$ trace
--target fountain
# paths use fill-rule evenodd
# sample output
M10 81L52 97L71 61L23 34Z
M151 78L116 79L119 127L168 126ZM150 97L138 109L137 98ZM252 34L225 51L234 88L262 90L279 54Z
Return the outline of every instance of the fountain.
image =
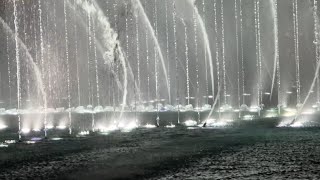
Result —
M81 132L122 129L130 127L144 126L170 127L178 125L197 126L205 127L210 126L218 127L245 124L254 121L278 124L289 118L288 124L296 126L301 118L316 117L318 113L320 97L319 89L319 26L317 0L307 4L298 0L279 2L275 0L265 2L254 0L250 3L245 3L241 0L232 2L221 0L203 1L148 1L132 0L120 1L108 0L107 2L82 0L46 1L42 0L32 1L4 1L4 9L0 21L5 33L1 36L4 48L0 56L5 65L0 71L1 91L0 113L1 129L9 129L17 133L17 139L23 140L30 134L46 137L54 134L58 131L64 131L71 135ZM313 79L307 76L306 69L316 66L307 59L314 59L313 63L317 64ZM312 29L302 24L301 18L312 20ZM292 20L289 24L283 23L280 15ZM311 40L308 32L313 32L312 43L304 44L305 40ZM273 73L270 78L266 76L271 66ZM292 12L282 11L288 4ZM284 33L285 28L291 28L293 33ZM292 40L292 44L286 45L287 39ZM303 11L309 5L309 13ZM265 40L272 37L271 43Z

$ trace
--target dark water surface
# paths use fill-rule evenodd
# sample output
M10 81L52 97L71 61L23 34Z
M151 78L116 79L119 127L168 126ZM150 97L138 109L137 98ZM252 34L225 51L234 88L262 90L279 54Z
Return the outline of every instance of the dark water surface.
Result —
M12 144L5 148L0 148L0 179L320 179L320 128L253 128L231 129L211 129L178 127L170 129L165 128L137 129L130 132L114 132L110 134L97 134L81 137L70 137L66 136L61 139L50 139L33 144L21 143Z

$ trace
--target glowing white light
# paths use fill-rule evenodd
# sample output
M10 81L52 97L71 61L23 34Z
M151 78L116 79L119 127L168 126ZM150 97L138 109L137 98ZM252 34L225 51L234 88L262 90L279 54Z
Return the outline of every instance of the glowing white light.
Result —
M5 143L8 144L13 144L17 142L14 140L5 140Z
M0 148L7 148L9 146L6 144L0 143Z
M299 122L296 122L289 126L292 127L303 127L303 123L298 121Z
M30 132L31 130L27 128L24 128L20 131L25 134L26 134Z
M26 144L35 144L37 142L33 141L25 141Z
M55 127L58 129L63 130L67 128L65 125L60 125Z
M0 130L6 129L8 126L0 124Z
M173 124L169 125L167 125L166 128L173 128L177 127Z
M89 135L91 133L88 131L82 131L78 133L80 134L79 135L85 136L83 135Z
M285 108L284 111L286 112L282 115L286 117L295 116L297 111L296 110L296 109L289 108Z
M41 130L37 128L34 128L33 131L36 132L40 132Z
M276 113L272 112L268 113L267 113L265 117L270 118L274 117L278 117L278 115Z
M261 110L260 107L256 106L251 106L249 111L252 112L257 112Z
M53 129L55 127L51 125L49 125L48 124L47 129Z
M230 119L222 119L218 121L219 120L213 119L209 119L205 122L207 123L207 127L225 127L229 125L234 121Z
M187 126L196 126L197 124L197 122L193 120L188 120L183 123Z
M156 126L154 125L148 124L143 127L147 128L156 128Z
M255 117L252 115L244 115L243 118L243 120L251 120Z
M309 109L307 110L302 112L302 114L309 115L315 113L315 110L311 109Z
M64 138L51 138L51 140L55 141L62 140Z
M122 129L126 132L128 132L138 127L136 123L134 122L132 122L122 127Z

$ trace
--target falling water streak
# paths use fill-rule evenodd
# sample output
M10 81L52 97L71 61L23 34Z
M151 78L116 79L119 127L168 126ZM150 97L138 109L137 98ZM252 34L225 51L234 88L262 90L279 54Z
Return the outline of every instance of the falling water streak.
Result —
M141 85L140 64L140 49L139 32L139 23L138 16L135 16L135 20L136 34L136 44L137 48L136 46L137 64L137 71L138 85L138 89L141 89ZM138 96L139 103L141 103L141 94L139 91Z
M96 92L97 105L100 106L100 92L99 81L98 64L97 53L96 36L96 26L94 20L92 26L93 36L94 52L95 69L96 86Z
M223 5L224 0L221 0L221 23L222 31L221 29L222 33L222 53L223 69L223 91L224 99L224 103L227 104L227 93L226 76L226 67L225 50L225 36L224 19L224 9Z
M92 100L93 93L91 89L92 89L91 86L90 74L91 70L90 72L91 66L91 52L92 46L91 29L91 12L87 12L88 27L86 28L88 28L87 33L88 38L87 53L87 65L88 81L88 92L89 94L88 99L89 97L88 102L89 106L91 104L92 106L93 102L93 98Z
M47 40L46 47L46 56L48 60L47 64L46 62L47 68L46 66L46 71L48 71L48 80L47 78L48 84L48 98L51 99L52 95L52 82L51 61L51 54L50 56L51 50L51 46L49 42L50 42L50 33L49 28L50 30L49 19L49 3L47 3L46 8L46 27L47 31L45 35L46 35L46 42Z
M41 73L37 65L34 61L26 46L23 42L18 36L17 39L19 45L25 52L26 56L25 60L27 61L27 64L31 65L31 66L34 71L38 87L37 85L37 87L41 93L44 104L46 104L46 93L44 90L44 86L43 82L41 78ZM16 37L16 35L5 22L0 16L0 22L5 29L8 34L12 34L11 35L14 40Z
M319 77L320 63L320 61L318 61L317 64L314 78L313 79L313 80L307 95L303 103L300 107L297 108L299 108L297 112L296 116L291 123L291 125L295 123L298 118L301 114L302 110L307 102L309 98L312 93L318 77Z
M143 17L145 24L146 22L147 32L148 30L152 33L150 34L153 40L156 45L157 50L157 54L159 57L160 58L162 67L166 82L167 87L167 91L168 95L170 94L169 89L168 75L167 72L166 67L163 56L159 42L157 38L150 22L142 5L140 1L141 0L132 0L137 7L135 8L138 9L143 13L141 13Z
M218 30L217 13L217 3L216 1L218 0L214 0L214 18L215 34L215 41L216 53L215 51L216 55L216 60L217 76L217 84L219 89L221 89L220 74L220 69L219 52L220 52L218 40ZM221 95L219 90L217 94L217 95L219 106L220 108L221 101L220 97ZM220 110L219 112L219 119L220 117Z
M135 120L136 124L138 124L137 113L137 92L136 87L137 89L135 82L137 81L136 78L137 78L136 76L138 76L138 87L140 90L140 57L139 50L140 52L139 45L139 35L138 20L137 16L135 16L135 20L136 36L136 49L137 67L137 71L136 73L132 73L134 74L134 106L135 116ZM140 96L140 92L138 92L138 96L139 104L141 101ZM135 74L137 73L137 75Z
M320 47L319 30L319 21L317 13L318 8L317 5L317 0L314 0L313 14L314 20L314 41L316 56L316 63L319 63L320 59L320 53L319 55ZM320 84L319 80L319 76L317 76L317 103L319 106L320 99L320 95L319 88Z
M35 35L34 39L35 45L35 62L37 65L38 66L41 68L40 66L38 54L38 42L37 27L38 23L34 23L35 24L34 26L34 30L33 28ZM33 1L38 3L35 3L34 8L35 6L34 11L34 18L35 22L38 22L36 21L37 17L37 14L38 10L37 6L39 6L39 3L36 1ZM38 90L37 92L37 96L38 98L40 93Z
M237 68L237 84L238 100L238 106L239 108L241 104L240 87L240 67L239 50L239 43L238 26L238 11L237 0L235 0L235 18L236 34L236 52Z
M272 6L272 10L274 29L273 27L274 33L274 54L274 66L272 84L271 89L270 100L271 102L271 98L272 98L275 81L276 76L277 76L278 94L278 105L281 104L281 99L280 101L281 96L280 85L280 79L279 54L279 42L278 35L279 37L278 26L278 15L277 0L270 0L271 6Z
M198 123L200 123L200 107L199 109L200 104L200 100L199 96L200 92L199 75L199 66L198 49L198 35L197 37L198 30L196 18L196 13L194 9L193 14L193 18L194 32L195 50L196 66L196 105L198 117Z
M57 25L56 18L57 20L56 13L56 1L53 1L53 20L54 32L53 36L54 38L54 45L57 45L58 44L57 31ZM53 56L54 61L52 62L53 64L53 68L54 76L57 77L57 70L58 64L57 66L58 62L57 64L58 58L58 49L57 47L54 49ZM58 78L54 78L53 82L54 84L55 89L57 86L57 81L56 79ZM53 97L57 97L57 92L55 91L53 91Z
M116 80L115 79L115 78L118 74L118 70L119 68L118 63L115 58L113 64L113 70L115 73L113 77L114 78L113 80L113 109L115 112L116 108L115 109L116 105L119 101L119 91L120 91L118 87L117 92L118 93L114 93L117 91L114 88L115 88L114 84ZM115 24L114 22L114 28L116 32L117 30L117 13L114 13L114 17L113 15L114 20ZM117 3L113 4L113 11L116 12L117 12ZM114 123L116 123L116 120L114 120ZM117 103L116 101L117 99Z
M258 17L257 12L258 14L257 6L259 0L255 0L254 5L254 14L255 20L254 18L255 34L255 39L256 43L255 44L256 60L256 68L258 80L257 81L257 87L256 85L257 91L257 104L259 107L260 103L260 80L259 73L260 75L259 66L259 40L258 23Z
M189 52L188 43L187 26L184 19L182 19L183 25L184 25L185 39L185 53L186 69L186 80L187 90L186 88L187 92L187 103L189 106L190 102L190 85L189 68L189 57L188 50Z
M196 13L194 9L193 13L193 17L194 33L195 49L196 68L196 102L197 100L196 105L196 106L199 110L200 101L199 96L200 92L198 91L200 91L199 74L199 65L198 48L198 38L197 34L198 32L198 28L196 18Z
M213 100L214 98L215 83L214 80L214 69L212 59L212 57L210 45L208 34L206 30L205 24L199 13L197 6L193 3L195 3L195 0L190 0L192 1L189 1L194 7L195 12L197 16L197 18L199 22L201 31L203 35L205 46L206 52L205 56L207 55L209 59L208 58L210 70L211 81L212 91ZM206 58L205 60L207 60Z
M146 31L146 53L147 69L147 100L149 103L150 99L150 76L149 71L150 67L149 56L149 51L148 36L148 31Z
M300 84L300 63L299 46L299 31L298 8L298 4L297 0L294 0L293 3L293 15L294 33L295 50L295 54L296 70L296 84L297 90L296 88L297 96L297 105L302 103L301 102L300 89L301 89Z
M242 81L242 94L243 100L242 98L243 102L241 103L245 104L245 95L244 97L245 89L245 76L244 57L243 40L243 23L242 6L242 0L239 0L240 18L240 32L241 54L241 69L242 73L241 71Z
M40 38L40 54L41 70L42 80L45 80L44 73L44 50L43 33L42 17L42 13L41 0L39 0L38 3L39 20L39 24L40 36L39 34Z
M168 21L168 6L167 1L169 0L165 0L165 15L166 37L166 53L167 67L168 79L169 99L169 104L172 104L171 99L171 85L170 72L170 68L169 51L169 38Z
M70 75L69 58L69 53L68 44L69 46L68 39L68 28L67 13L66 4L66 0L64 0L64 13L65 37L65 46L67 66L67 84L68 102L68 106L69 114L68 112L69 118L69 134L73 133L72 132L72 125L71 109L71 103L70 86Z
M21 88L20 71L20 59L19 52L18 35L18 26L19 28L18 21L17 8L16 1L13 1L14 9L14 16L15 38L15 45L16 57L17 75L17 105L18 117L19 135L19 140L21 140L21 116L20 112L21 94Z
M9 93L9 102L11 108L12 105L12 92L11 88L12 90L11 83L11 67L10 69L11 65L10 60L9 45L9 34L7 30L6 43L6 49L7 59L8 63L7 61L8 69L8 77ZM7 2L6 0L4 3L5 9L8 9L6 8L7 4L6 2ZM4 13L6 14L6 18L8 18L7 14L9 13Z
M114 32L112 28L111 29L110 24L104 13L95 0L94 0L92 5L93 9L92 9L94 14L95 13L100 24L104 26L103 29L109 31L104 31L104 35L107 35L107 33L111 33L109 34L112 35L107 37L103 36L103 41L105 42L109 42L109 39L111 43L105 44L106 47L109 48L109 51L113 50L114 52L115 48L118 55L118 59L120 60L121 67L122 65L123 72L122 77L123 75L123 84L122 89L121 87L123 93L122 100L121 112L119 116L119 119L123 118L122 117L126 102L127 102L127 97L128 93L127 89L128 83L128 68L126 62L126 60L123 54L123 51L120 45L120 43L118 39L118 34Z
M12 85L11 80L11 65L10 60L9 45L9 35L7 35L7 41L6 39L7 45L6 51L7 55L7 59L8 63L7 62L8 68L8 76L9 92L9 103L11 108L12 104L12 90L11 83Z
M128 4L126 1L125 6L125 18L126 16L125 21L125 32L126 48L126 60L129 61L129 39L128 30L129 32L128 27Z
M160 100L159 89L159 83L158 79L159 73L158 64L159 66L159 61L157 49L157 45L155 41L154 42L155 63L155 74L156 92L156 100L157 116L156 121L157 119L157 124L159 127L159 104ZM154 11L154 18L155 34L157 40L158 38L158 22L157 5L157 0L155 0L154 6L155 4ZM170 93L171 92L167 93L170 94Z
M205 69L205 77L206 93L206 104L210 103L208 101L209 97L208 99L209 93L209 89L208 74L207 62L207 58L206 53L207 55L207 50L208 49L204 48L204 53ZM205 23L206 19L205 17L206 17L205 5L205 1L203 0L202 0L202 4L203 10L202 8L203 14L203 20ZM205 47L205 43L204 41L204 45ZM213 89L212 91L214 91Z
M262 54L261 50L262 52L261 43L261 32L260 15L260 0L257 0L257 22L258 38L258 46L259 62L258 60L259 64L259 80L258 84L259 92L258 91L260 99L260 101L259 99L261 105L262 103Z
M27 100L30 100L30 83L29 72L29 68L26 69L27 87ZM27 38L26 27L27 26L26 23L26 16L23 16L23 26L24 42L27 42ZM26 1L22 0L23 11L25 15L27 13L26 11L25 2Z
M75 12L74 16L75 20L74 18L74 27L75 43L75 53L76 63L77 79L77 86L78 102L78 106L82 105L81 104L81 100L80 87L80 76L79 67L78 50L78 38L77 23L76 18L77 18L76 14L77 10L76 0L74 0L74 14Z
M175 64L175 72L176 90L176 98L178 110L178 125L180 122L180 101L179 84L179 80L178 82L179 74L179 70L177 52L177 42L176 19L176 7L175 0L173 2L173 19L174 41L174 46Z

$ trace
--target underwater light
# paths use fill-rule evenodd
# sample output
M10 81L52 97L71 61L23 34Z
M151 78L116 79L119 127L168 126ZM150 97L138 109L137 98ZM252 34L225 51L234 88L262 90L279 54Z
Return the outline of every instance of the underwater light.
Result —
M62 140L64 138L51 138L51 140L56 141Z
M187 126L196 126L197 124L197 122L193 120L188 120L183 123Z
M37 142L33 141L25 141L26 144L35 144Z
M65 125L60 125L55 127L58 128L56 129L63 130L67 128Z
M294 128L303 127L303 123L301 122L296 122L292 124L291 123L290 127L296 127Z
M147 128L156 128L156 126L154 125L148 124L143 127Z
M5 140L5 143L8 144L12 144L16 143L16 140Z
M42 131L41 130L37 128L35 128L31 131L38 132Z
M173 128L177 127L173 124L165 126L167 128Z
M4 125L0 125L0 130L2 130L8 128L8 126Z
M53 129L55 127L51 125L49 125L45 128L49 129Z
M1 143L0 144L0 148L7 148L9 146L7 144Z
M85 136L83 135L89 135L91 133L88 131L82 131L78 133L80 134L79 135Z
M251 120L255 117L252 115L244 115L243 118L243 120Z
M31 130L27 128L24 128L20 131L25 134L26 134L30 132Z

